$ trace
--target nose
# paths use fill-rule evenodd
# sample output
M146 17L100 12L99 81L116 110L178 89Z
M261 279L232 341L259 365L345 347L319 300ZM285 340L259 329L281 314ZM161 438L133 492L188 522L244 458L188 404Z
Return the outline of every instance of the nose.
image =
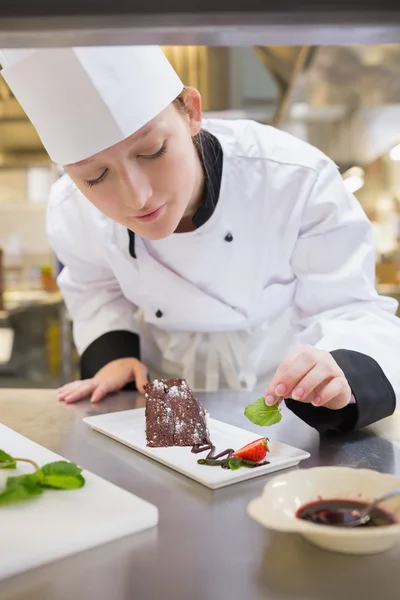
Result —
M152 195L152 188L149 180L143 171L135 164L130 163L123 168L120 177L120 190L123 206L131 210L140 211L145 207Z

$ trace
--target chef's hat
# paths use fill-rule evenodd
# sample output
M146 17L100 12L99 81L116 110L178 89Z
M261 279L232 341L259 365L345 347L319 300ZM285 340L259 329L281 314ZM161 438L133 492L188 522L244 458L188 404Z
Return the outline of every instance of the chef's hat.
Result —
M42 142L52 160L61 165L67 165L87 158L127 138L150 121L166 108L183 91L183 85L159 46L131 46L127 47L100 47L0 50L0 64L3 68L2 75L39 134Z

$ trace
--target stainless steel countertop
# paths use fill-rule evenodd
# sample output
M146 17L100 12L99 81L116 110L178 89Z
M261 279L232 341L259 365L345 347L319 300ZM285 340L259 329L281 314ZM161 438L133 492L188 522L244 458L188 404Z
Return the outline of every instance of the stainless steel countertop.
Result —
M400 583L400 546L387 553L369 557L341 556L315 548L297 536L271 533L247 517L246 506L250 500L261 493L268 476L213 491L93 431L82 423L82 416L129 409L143 405L143 398L127 393L118 395L95 406L85 403L69 406L59 404L52 390L0 390L0 421L24 435L116 484L157 505L161 514L158 527L12 578L0 584L1 600L166 600L376 600L398 600ZM309 451L312 457L300 466L306 468L318 465L342 465L371 468L400 475L400 415L396 414L373 428L344 437L320 438L316 432L286 410L281 423L268 431L268 435ZM243 409L254 397L230 392L199 396L213 417L265 434L265 430L251 425L243 415Z

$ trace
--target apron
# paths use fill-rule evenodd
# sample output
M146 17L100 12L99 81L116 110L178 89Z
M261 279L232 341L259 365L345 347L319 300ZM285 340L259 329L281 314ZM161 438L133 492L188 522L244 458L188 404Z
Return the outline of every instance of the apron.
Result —
M263 394L276 369L288 353L293 350L293 333L290 323L289 310L272 326L266 323L255 329L211 333L176 331L167 331L148 323L144 319L142 311L137 311L136 321L141 340L141 360L148 366L151 378L185 378L193 390L210 392L225 389L237 391L251 391L260 390Z

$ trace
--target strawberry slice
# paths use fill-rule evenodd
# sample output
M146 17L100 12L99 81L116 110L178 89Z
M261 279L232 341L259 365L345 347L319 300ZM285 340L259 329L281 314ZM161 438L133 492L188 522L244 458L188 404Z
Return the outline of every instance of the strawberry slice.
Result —
M268 438L263 437L256 440L246 445L242 448L234 452L232 456L237 457L254 462L259 462L263 460L269 450Z

